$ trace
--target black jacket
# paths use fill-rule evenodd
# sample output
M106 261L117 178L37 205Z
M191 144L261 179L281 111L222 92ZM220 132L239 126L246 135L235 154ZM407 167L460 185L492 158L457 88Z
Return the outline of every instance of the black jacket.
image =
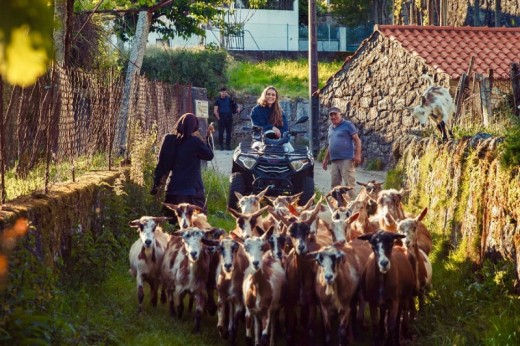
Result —
M177 139L176 135L169 134L164 137L159 156L158 163L155 170L154 179L154 186L158 186L169 177L167 189L167 194L171 194L194 195L204 190L201 174L201 164L200 160L212 160L214 156L213 152L209 146L196 136L192 136L185 139Z

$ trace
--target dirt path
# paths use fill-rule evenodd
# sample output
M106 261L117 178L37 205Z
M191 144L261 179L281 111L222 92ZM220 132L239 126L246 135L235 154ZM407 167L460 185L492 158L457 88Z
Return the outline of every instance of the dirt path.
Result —
M233 151L223 151L217 150L215 153L215 158L208 165L208 169L214 169L226 175L231 175L232 159ZM330 175L329 171L324 171L321 166L321 162L316 161L315 164L314 174L315 186L321 193L327 193L330 189ZM370 180L376 180L382 183L386 178L386 172L382 171L368 171L361 169L357 169L356 174L356 180L360 182L367 182ZM359 189L359 185L355 187Z

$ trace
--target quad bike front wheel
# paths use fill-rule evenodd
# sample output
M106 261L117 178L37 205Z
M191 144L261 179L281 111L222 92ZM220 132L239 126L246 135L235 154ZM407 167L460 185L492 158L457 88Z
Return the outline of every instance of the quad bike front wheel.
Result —
M228 202L228 207L236 210L238 209L237 202L238 204L238 199L235 193L236 192L237 192L243 195L245 194L245 180L242 174L243 173L236 172L231 175L230 180L230 184Z
M300 191L301 192L303 192L299 200L299 205L301 206L305 205L314 194L314 181L313 177L307 176L306 176L301 180Z

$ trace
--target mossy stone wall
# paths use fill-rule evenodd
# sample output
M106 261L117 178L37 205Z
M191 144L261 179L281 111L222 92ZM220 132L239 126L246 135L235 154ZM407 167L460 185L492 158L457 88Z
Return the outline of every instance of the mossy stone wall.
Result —
M410 190L407 205L412 214L428 206L427 220L432 226L432 232L448 237L454 247L464 246L467 257L479 265L485 257L502 258L515 264L517 277L520 278L520 167L505 168L500 165L500 138L479 135L441 144L435 139L410 139L400 147L394 148L400 157L397 168L403 171L405 188Z
M9 228L19 218L27 218L32 226L28 232L35 232L37 241L32 252L49 266L53 267L56 261L67 258L70 254L71 248L70 240L73 232L80 232L84 230L90 230L98 215L104 210L101 200L101 193L111 190L102 187L113 184L115 180L128 170L121 171L95 171L87 173L78 178L76 182L62 183L51 187L48 194L33 193L32 195L24 196L8 202L0 209L0 228L4 230Z

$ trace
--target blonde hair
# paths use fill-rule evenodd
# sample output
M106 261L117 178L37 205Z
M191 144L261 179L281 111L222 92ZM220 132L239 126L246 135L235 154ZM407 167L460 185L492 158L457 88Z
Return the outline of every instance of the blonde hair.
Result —
M277 89L273 86L267 86L262 92L260 96L257 101L258 105L265 107L269 107L266 99L266 95L269 90L274 90L276 94L276 98L272 109L269 117L269 121L276 126L283 126L283 121L282 110L279 103L279 94Z

